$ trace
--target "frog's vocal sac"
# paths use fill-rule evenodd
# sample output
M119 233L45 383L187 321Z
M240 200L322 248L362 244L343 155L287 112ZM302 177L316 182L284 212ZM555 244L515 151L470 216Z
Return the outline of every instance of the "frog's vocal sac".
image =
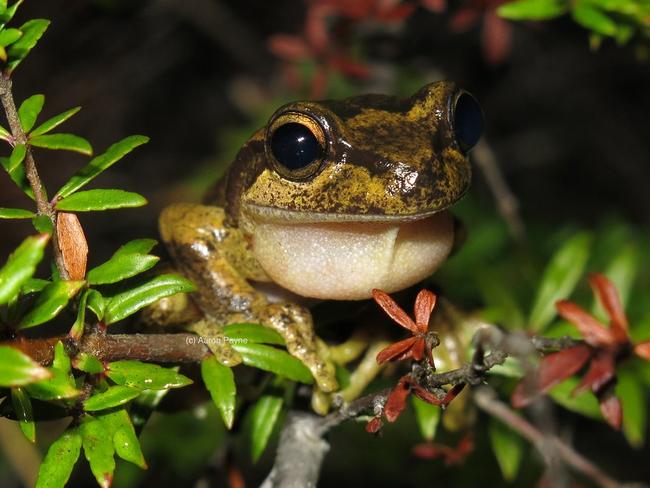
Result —
M448 256L454 241L454 225L447 209L460 199L470 184L471 171L467 153L480 139L483 123L481 108L472 96L449 81L428 84L407 100L381 95L366 95L335 101L289 103L274 112L266 127L259 129L240 150L225 177L216 185L204 207L162 214L161 226L163 237L168 243L184 233L179 228L192 225L196 236L211 234L211 240L222 241L219 252L232 270L247 280L273 282L299 295L323 299L354 300L370 298L373 287L392 292L407 288L433 273ZM211 252L214 246L183 240L199 255ZM219 208L224 218L205 215L208 207Z

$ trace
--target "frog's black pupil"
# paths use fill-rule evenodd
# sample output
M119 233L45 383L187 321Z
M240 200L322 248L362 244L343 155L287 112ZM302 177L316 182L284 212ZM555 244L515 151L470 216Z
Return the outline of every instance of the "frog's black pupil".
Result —
M454 110L454 127L456 140L462 151L467 152L477 143L481 136L483 131L483 118L481 109L477 101L471 95L465 94L461 94L457 100Z
M297 170L305 167L321 157L322 152L322 148L317 139L310 129L303 124L292 122L280 126L272 133L270 144L273 155L278 162L290 170Z

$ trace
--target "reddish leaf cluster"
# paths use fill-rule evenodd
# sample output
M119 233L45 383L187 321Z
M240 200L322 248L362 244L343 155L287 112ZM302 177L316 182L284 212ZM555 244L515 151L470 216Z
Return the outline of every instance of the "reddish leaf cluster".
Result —
M460 439L456 447L448 446L432 442L422 443L413 447L413 454L422 459L433 459L442 458L447 466L463 464L468 455L474 450L474 440L472 434L468 433L464 437Z
M559 315L573 324L584 338L585 343L545 356L540 363L537 382L532 392L526 381L522 381L515 390L512 397L512 402L515 407L522 407L530 403L537 394L546 392L579 371L588 364L588 368L574 394L590 389L598 398L602 414L609 424L618 429L622 420L622 410L620 401L615 394L615 371L617 364L632 352L641 358L650 361L650 339L633 345L629 333L629 326L616 287L602 274L593 274L589 280L594 292L610 319L609 327L605 326L575 303L568 301L559 301L556 305Z
M425 289L421 290L417 295L414 307L415 322L387 293L374 288L372 295L377 304L398 324L411 332L413 336L390 345L378 353L377 358L378 364L382 364L386 361L412 359L420 362L424 357L432 366L434 365L430 346L427 337L430 317L435 306L437 298L435 294Z
M319 98L324 95L329 74L334 71L353 78L366 78L369 73L367 66L350 55L350 48L344 41L348 32L352 31L357 24L368 21L391 23L403 21L413 13L418 2L405 2L401 0L311 0L308 5L303 33L297 35L277 34L270 37L269 46L271 52L286 62L285 74L290 84L296 85L299 80L296 63L301 61L310 60L316 63L317 69L311 81L311 98ZM433 11L445 10L445 0L420 0L421 5Z

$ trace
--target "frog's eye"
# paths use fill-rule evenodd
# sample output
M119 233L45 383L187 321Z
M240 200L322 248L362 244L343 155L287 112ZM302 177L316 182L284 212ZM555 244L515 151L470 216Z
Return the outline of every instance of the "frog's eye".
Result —
M464 153L466 153L475 146L482 134L483 130L483 115L479 104L473 96L465 92L461 92L461 94L456 98L453 111L453 119L452 123L457 144Z
M317 122L309 117L299 114L290 113L277 118L271 125L268 138L268 147L275 163L275 169L283 176L294 179L303 179L314 174L319 168L324 156L325 136L323 130Z

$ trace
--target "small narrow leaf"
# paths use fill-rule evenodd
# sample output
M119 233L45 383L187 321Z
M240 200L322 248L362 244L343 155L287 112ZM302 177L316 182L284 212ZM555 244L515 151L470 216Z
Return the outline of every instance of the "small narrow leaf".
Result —
M612 37L616 35L618 29L616 23L613 19L597 8L584 1L582 2L576 2L572 10L572 15L575 21L584 27L593 31L598 34Z
M38 215L32 219L32 224L36 231L40 233L49 234L49 235L53 234L54 228L53 224L49 216L45 215Z
M581 381L577 378L570 378L555 386L549 393L552 399L557 403L567 409L588 417L602 420L602 417L598 401L594 395L590 393L586 393L578 395L573 395L574 391Z
M46 456L39 469L38 478L35 488L62 488L66 485L69 478L80 453L82 443L82 439L77 428L69 429L58 439L49 448Z
M10 255L5 265L0 270L0 305L13 301L19 293L21 286L34 274L37 264L42 260L44 249L49 239L48 234L41 234L41 235L29 237L23 241L19 247Z
M497 10L498 16L512 20L545 20L560 16L567 12L567 2L563 0L518 0L513 2L509 2L500 6Z
M114 144L108 148L106 152L94 158L83 168L74 175L58 192L56 196L60 198L64 198L80 189L91 181L102 172L107 169L137 147L149 141L146 136L130 136Z
M36 433L31 400L22 388L12 388L11 394L12 398L12 404L17 416L21 430L28 440L33 443L36 441Z
M42 367L35 362L28 356L14 348L7 346L0 346L0 387L15 387L24 385L49 378L53 375L47 369Z
M44 19L34 19L26 22L19 28L23 34L21 38L10 46L7 51L9 62L8 67L11 73L29 53L33 49L48 27L50 22Z
M57 281L50 284L41 292L32 309L28 311L18 324L19 329L29 328L41 324L50 320L60 313L65 307L69 301L81 288L86 283L83 281Z
M50 283L50 281L41 279L33 278L29 278L22 286L20 292L25 295L41 291L46 286Z
M504 479L508 481L513 481L517 476L523 455L524 443L522 438L508 427L494 419L490 419L489 426L489 433L492 449L494 453L502 472Z
M87 301L87 307L94 313L98 320L103 320L104 312L106 307L106 303L103 296L96 290L90 289Z
M157 241L153 239L135 239L123 245L115 252L114 256L118 256L132 254L148 254L153 248L157 243Z
M38 127L31 131L30 136L33 137L39 136L45 134L63 123L78 112L80 111L81 107L75 107L49 119Z
M85 456L89 463L93 474L99 485L103 488L109 488L112 482L113 474L115 467L113 442L104 423L92 417L87 417L81 424L79 429L82 439L82 443Z
M442 409L438 406L431 404L413 396L412 401L416 416L416 419L421 433L424 439L431 442L434 439L441 416Z
M2 139L8 142L9 142L12 140L12 136L10 132L2 126L0 126L0 139Z
M38 116L42 110L45 99L44 95L40 94L36 94L26 99L20 106L18 110L19 120L24 132L27 133L32 129Z
M77 135L64 133L59 133L55 134L48 134L30 137L29 144L35 147L57 150L65 150L75 152L89 156L91 156L93 152L92 146L90 144L87 140Z
M164 368L160 366L131 360L123 360L109 363L107 374L109 378L118 384L135 388L156 390L163 389L183 387L192 383L190 379L185 376L178 373L172 369Z
M109 387L106 391L95 394L89 398L84 403L84 407L86 411L92 411L103 410L123 405L135 398L141 393L140 389L119 385Z
M55 206L57 210L61 210L78 212L93 211L99 211L113 209L144 206L147 202L146 199L137 193L120 190L106 189L93 189L95 190L83 191L75 193L57 202Z
M88 246L83 228L78 218L75 214L66 212L59 212L57 215L57 225L56 229L59 247L62 255L64 264L70 280L83 280L85 277L87 262Z
M139 441L129 415L125 409L121 409L107 413L100 413L97 417L106 427L109 433L113 438L113 442L116 454L121 458L138 466L143 469L147 469L147 465L140 447Z
M162 298L182 292L189 292L194 291L195 287L190 281L177 275L169 274L154 277L137 287L133 289L115 295L108 300L105 312L105 323L110 324L119 321Z
M85 327L85 319L86 305L90 289L86 289L82 294L79 301L77 313L75 321L70 329L69 336L74 339L79 340L83 335Z
M241 342L245 343L248 342L281 345L285 344L284 339L278 333L271 329L260 324L248 323L241 323L239 324L230 324L223 327L223 333L232 343Z
M22 37L22 33L19 29L11 28L3 29L0 33L0 46L6 47L15 42Z
M232 345L235 350L241 354L244 364L274 373L292 380L308 384L312 384L314 380L309 370L297 359L280 349L262 344L248 343L233 343Z
M251 455L253 462L257 462L267 445L274 427L279 418L283 403L283 399L277 396L265 395L260 397L251 410Z
M22 209L8 208L0 208L0 219L30 219L35 217L35 213L31 211Z
M9 158L3 157L0 158L0 163L7 172L12 180L29 198L34 199L34 195L26 175L25 169L22 163L26 154L26 148L24 144L19 144L14 147Z
M582 274L590 254L591 242L591 236L586 233L579 233L568 240L558 249L551 259L544 272L539 285L534 303L529 318L529 328L534 331L539 332L547 326L555 315L555 302L568 297L573 290Z
M201 368L202 378L227 428L231 429L233 424L236 398L236 387L232 370L230 367L220 364L214 356L211 356L202 361Z
M55 368L49 368L48 371L52 374L51 378L26 385L25 388L29 395L35 399L47 401L69 399L77 397L81 392L75 388L74 383L69 374L63 372Z
M54 357L52 367L62 372L62 373L69 374L71 371L71 362L69 357L62 342L58 341L55 346L54 351Z
M88 272L88 282L95 285L100 284L109 284L118 282L137 275L153 267L159 260L157 256L137 254L115 255L108 261Z
M75 358L73 362L74 367L79 370L88 373L93 374L97 374L104 373L105 369L103 363L93 356L86 353L79 353Z
M621 369L617 375L617 379L616 392L622 403L624 415L623 416L623 433L631 446L638 449L642 448L645 442L647 420L645 392L640 381L635 372L628 369Z

